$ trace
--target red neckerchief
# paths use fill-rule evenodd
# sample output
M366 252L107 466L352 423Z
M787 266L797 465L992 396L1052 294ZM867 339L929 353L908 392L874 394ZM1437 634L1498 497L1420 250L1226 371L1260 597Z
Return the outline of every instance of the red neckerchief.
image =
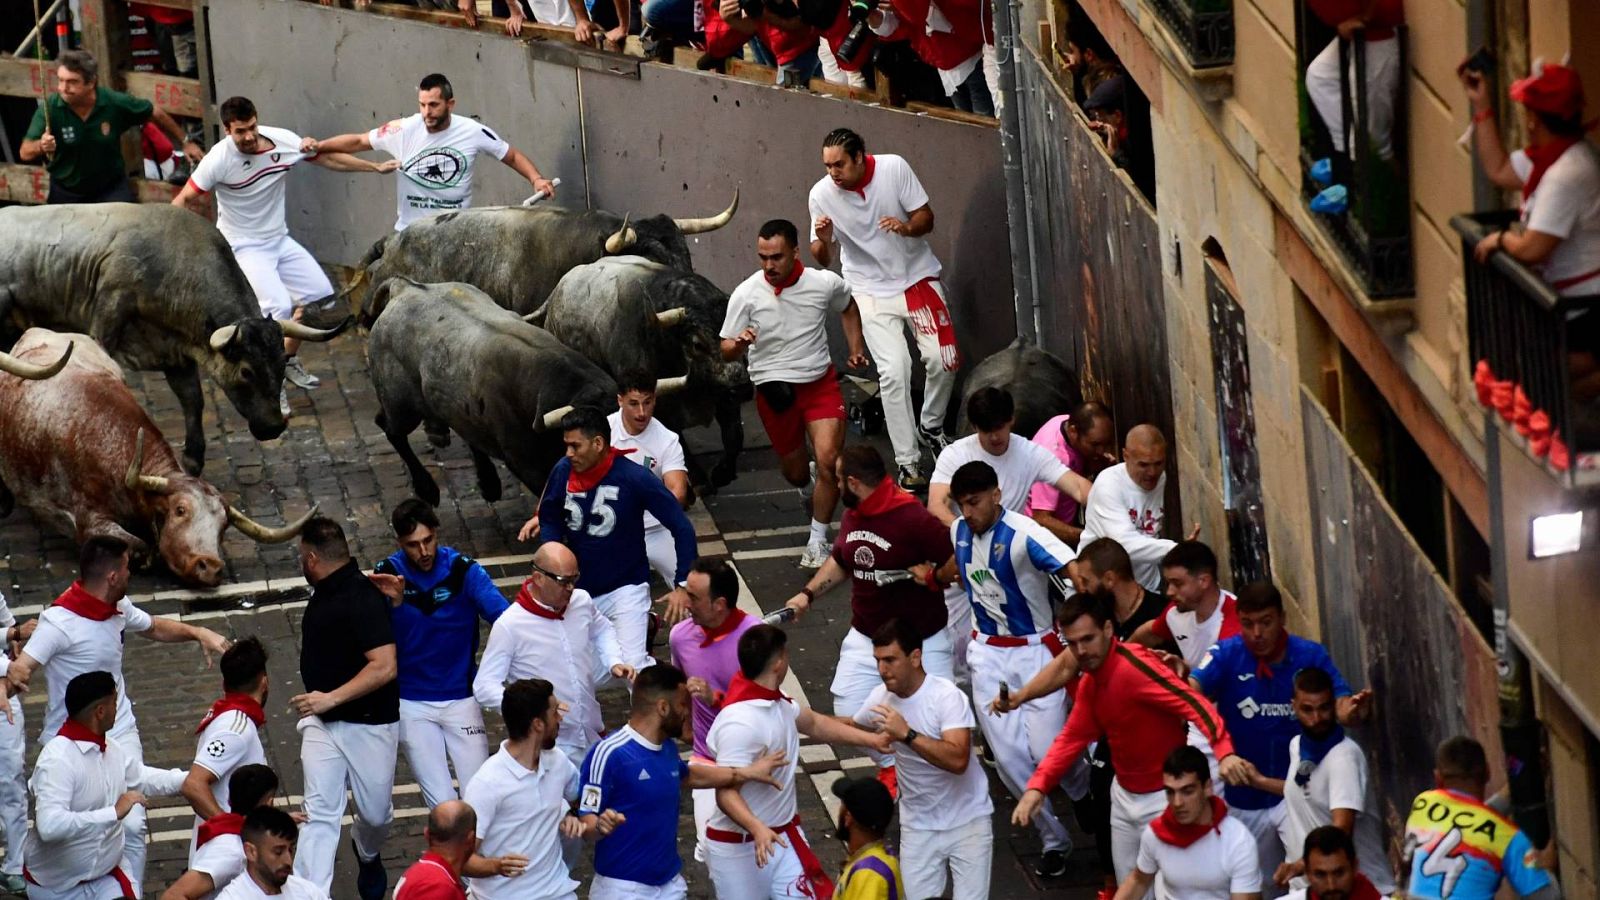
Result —
M734 674L724 698L722 709L726 709L734 703L749 700L781 700L793 702L778 690L765 687L745 677L741 671Z
M1532 164L1532 168L1522 187L1522 196L1524 204L1531 197L1547 170L1570 148L1580 142L1580 137L1553 138L1543 145L1528 145L1523 150Z
M1280 632L1280 638L1275 647L1264 657L1257 657L1256 676L1271 679L1273 675L1269 660L1275 658L1280 658L1286 653L1288 644L1288 633L1286 629Z
M856 187L847 189L859 194L865 200L865 190L874 177L875 169L875 157L870 154L865 154L865 168L863 176Z
M875 489L866 497L861 499L856 508L857 512L864 516L875 516L884 514L905 505L920 505L914 496L897 485L893 479L885 477Z
M1365 875L1357 872L1355 884L1348 896L1350 900L1381 900L1382 896ZM1308 890L1308 899L1313 900L1319 900L1320 895L1313 890Z
M209 711L197 728L195 733L200 734L220 715L229 711L239 711L244 713L259 727L264 724L265 719L264 712L259 702L249 695L237 693L225 693L222 698L214 702Z
M1169 806L1151 825L1153 832L1163 842L1179 848L1186 848L1201 839L1209 832L1215 830L1220 834L1222 822L1227 813L1227 806L1222 798L1214 796L1210 799L1213 822L1209 825L1194 824L1184 825L1178 823Z
M545 605L534 597L531 588L531 577L524 581L516 597L517 604L529 612L541 618L560 620L564 619L564 611L557 611Z
M784 290L793 286L799 281L804 272L804 265L796 261L788 278L781 282L774 282L764 274L763 277L772 289L775 297L780 296Z
M83 724L73 719L67 719L58 731L58 735L75 741L90 742L96 744L103 753L106 749L106 741L105 736L96 734Z
M704 648L712 646L715 642L728 635L748 616L744 611L733 607L722 624L714 629L703 629L704 638L699 647Z
M222 812L202 822L199 827L196 842L196 848L204 845L212 839L225 835L240 835L245 817L241 814L230 812Z
M632 448L623 451L611 446L608 453L589 469L580 473L574 466L570 471L567 486L568 493L584 493L596 487L610 470L613 463L619 457L633 452Z
M95 621L105 621L117 614L117 608L87 592L79 581L74 581L70 587L59 596L53 604L77 615Z

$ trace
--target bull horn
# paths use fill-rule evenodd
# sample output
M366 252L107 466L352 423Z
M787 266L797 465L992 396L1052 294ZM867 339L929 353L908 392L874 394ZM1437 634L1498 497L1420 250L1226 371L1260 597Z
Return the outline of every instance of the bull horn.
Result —
M622 253L632 247L637 240L637 232L629 226L628 221L631 213L624 215L622 224L618 231L607 238L604 245L606 253L610 255L616 255Z
M663 396L671 394L681 390L686 386L688 379L687 375L677 376L659 379L656 384L656 392L657 396Z
M337 336L347 328L352 320L348 316L340 325L332 329L323 329L315 328L293 320L284 320L279 322L282 332L285 337L312 342L326 342Z
M169 480L165 477L145 475L140 473L144 459L144 431L141 427L137 432L135 454L127 472L125 480L126 487L131 490L141 490L159 494L167 493L170 489Z
M690 235L714 231L727 225L737 210L739 199L739 192L736 187L732 202L724 211L712 217L702 218L674 219L675 223L682 234Z
M220 352L235 339L239 326L230 324L219 328L212 332L208 342L210 347L213 351Z
M571 405L566 405L543 414L535 430L550 430L558 427L562 419L575 408Z
M66 366L72 355L75 344L69 341L66 349L59 359L50 365L44 366L26 362L4 352L0 352L0 371L27 380L40 380L49 378L57 374Z
M231 504L226 509L229 522L240 531L257 542L270 544L283 543L299 535L308 521L317 514L319 508L315 505L300 518L286 525L279 527L266 526L255 521Z
M676 326L684 320L687 314L686 308L682 307L677 307L656 313L656 320L658 325L663 328L671 328Z

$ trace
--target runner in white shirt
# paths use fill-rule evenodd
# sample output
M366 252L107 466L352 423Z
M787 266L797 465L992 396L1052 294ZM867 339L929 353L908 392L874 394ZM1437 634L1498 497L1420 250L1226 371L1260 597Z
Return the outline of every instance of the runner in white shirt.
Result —
M732 360L747 354L751 379L757 390L756 408L780 461L781 472L789 483L801 488L814 479L808 542L799 564L803 568L819 569L831 551L826 534L840 495L834 467L844 442L845 406L829 350L825 325L831 314L840 316L849 349L848 366L861 369L868 365L860 315L846 280L826 269L808 269L798 260L798 232L791 222L779 219L766 222L758 232L757 253L763 269L745 280L732 292L720 334L723 360ZM808 437L816 455L814 462L805 445Z
M264 765L266 760L258 729L266 722L263 707L269 688L266 651L257 638L249 637L235 643L221 658L224 693L212 706L198 727L195 754L181 793L196 812L190 847L190 861L194 863L196 846L202 824L229 810L230 777L239 768L253 764Z
M12 695L5 702L9 711L5 719L0 721L0 825L5 831L5 860L0 865L0 892L19 894L26 892L26 883L22 875L22 851L28 824L28 807L26 773L26 730L20 696ZM38 618L19 626L15 616L8 606L4 593L0 591L0 626L5 629L5 647L0 652L5 664L9 665L13 646L27 642L37 626Z
M1112 538L1126 550L1133 564L1136 579L1148 590L1161 591L1160 560L1176 545L1174 541L1161 537L1165 521L1164 504L1166 482L1167 442L1160 430L1151 425L1139 425L1130 430L1124 442L1123 462L1105 469L1096 478L1085 507L1084 526L1080 539L1080 546L1102 537ZM1190 540L1198 537L1199 527L1197 523L1189 534Z
M567 728L562 731L559 747L575 767L580 766L587 751L604 729L595 687L613 677L631 680L635 671L625 663L611 621L598 611L587 592L573 587L579 574L576 559L566 546L552 542L541 545L534 556L531 575L523 584L514 604L494 623L473 683L474 696L485 709L501 709L507 682L532 678L554 683L557 697L566 708Z
M217 900L263 900L270 897L280 897L284 900L327 900L327 895L312 882L293 874L296 841L298 836L297 825L289 814L277 808L263 806L251 811L242 824L241 837L246 861L244 871L217 895Z
M509 736L463 789L463 799L476 813L481 855L493 857L519 856L528 862L522 875L472 878L472 894L480 900L575 900L579 883L572 878L563 855L563 839L573 841L583 836L584 825L573 812L580 786L579 766L557 749L563 708L550 682L542 679L524 679L505 686L500 706ZM513 608L500 621L517 612Z
M287 379L301 388L315 388L321 381L306 371L297 356L299 345L298 321L303 307L331 298L335 289L315 259L288 234L285 212L286 175L301 160L335 171L383 173L397 169L396 162L376 163L342 153L303 153L301 136L285 129L259 125L256 108L249 99L236 96L223 101L219 115L228 138L213 145L171 204L203 213L202 195L215 194L217 205L217 226L230 245L266 316L283 323Z
M403 119L395 119L373 130L322 139L306 138L301 146L310 152L354 152L374 149L386 152L399 161L396 232L419 219L446 211L470 207L473 170L478 153L489 153L528 180L536 194L554 196L555 184L541 175L532 161L474 118L453 116L455 105L453 88L445 76L436 73L426 76L419 85L419 113Z
M893 740L901 824L899 855L904 885L903 896L920 898L944 896L947 880L953 882L952 900L985 900L989 895L993 842L991 818L993 810L986 777L973 749L972 732L976 725L969 700L952 681L923 671L921 659L922 640L915 629L895 619L873 636L874 655L885 683L874 689L854 718L857 723L877 728Z
M842 127L829 133L823 141L823 163L828 174L813 185L809 195L810 247L813 257L824 269L832 265L834 243L840 244L841 269L860 307L865 339L879 370L880 395L902 487L917 488L924 486L919 441L937 452L948 442L942 427L961 360L940 280L941 266L924 237L934 228L934 215L927 193L906 161L898 155L868 154L861 136ZM926 377L921 416L913 416L911 392L912 360L906 349L905 329L910 326Z
M803 734L819 742L853 744L887 754L892 746L887 734L873 734L800 706L777 690L788 672L787 634L777 627L762 624L743 633L738 646L740 666L707 737L707 745L718 766L739 768L780 750L788 762L771 773L782 787L755 782L717 789L717 809L708 825L706 862L719 900L802 900L818 896L817 889L832 882L806 841L798 816L794 779L799 761L799 735Z
M1226 803L1212 792L1209 763L1204 754L1194 747L1180 746L1169 755L1163 767L1163 779L1168 805L1159 817L1142 829L1135 868L1118 888L1114 900L1137 900L1147 895L1155 882L1157 900L1259 900L1262 886L1255 842L1247 827L1228 813Z
M1199 667L1210 649L1220 641L1240 634L1240 624L1236 596L1218 585L1218 562L1215 554L1208 545L1193 539L1176 543L1161 560L1160 568L1169 602L1161 615L1139 627L1129 640L1154 648L1175 644L1188 671Z
M684 453L679 436L654 417L656 401L656 379L654 374L643 370L621 372L618 377L617 411L606 418L610 426L612 447L626 454L625 458L648 468L683 505L690 501L690 485ZM676 571L676 550L671 533L648 511L643 514L647 556L653 569L669 587L674 584Z
M79 555L80 578L38 616L39 625L16 660L10 663L7 679L0 679L0 693L8 697L26 689L33 674L43 666L49 686L40 743L48 743L68 718L65 699L67 685L75 676L94 671L110 671L117 684L117 714L110 732L130 759L143 763L142 745L131 701L127 696L122 675L125 633L133 633L163 643L195 641L207 657L227 651L230 642L210 629L152 616L134 606L126 596L129 579L129 545L115 537L95 536L84 542ZM122 821L126 839L126 873L136 889L141 885L147 851L144 807L136 805Z
M161 900L209 900L244 871L245 860L241 834L245 818L254 808L274 806L279 785L278 778L271 768L262 763L251 763L234 768L226 782L228 810L209 817L199 828L195 846L191 851L189 867L161 896Z

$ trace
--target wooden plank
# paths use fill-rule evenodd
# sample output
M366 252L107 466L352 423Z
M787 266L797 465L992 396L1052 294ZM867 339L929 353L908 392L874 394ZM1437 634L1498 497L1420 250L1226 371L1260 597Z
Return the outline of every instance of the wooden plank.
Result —
M937 106L918 101L911 101L906 104L905 109L952 121L989 127L998 128L999 123L997 118L985 116L948 107Z
M48 194L49 176L43 167L18 164L0 164L0 202L8 202L28 204L43 204ZM135 192L141 202L154 203L167 203L175 196L180 188L161 182L150 181L135 177L131 182Z
M0 56L0 96L25 97L39 97L44 95L48 87L53 86L54 68L47 60L42 70L37 60L18 58L6 54Z
M158 107L173 115L191 118L203 118L205 110L201 82L195 78L187 78L152 72L125 71L121 73L127 93L150 101Z

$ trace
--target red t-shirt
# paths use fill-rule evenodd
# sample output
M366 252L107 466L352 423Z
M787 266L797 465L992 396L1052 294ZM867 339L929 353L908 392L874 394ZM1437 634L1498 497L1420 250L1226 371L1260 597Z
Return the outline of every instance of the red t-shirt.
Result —
M735 30L721 17L717 0L700 0L704 16L705 50L708 55L720 59L735 56L752 36L757 37L770 49L780 65L786 65L817 46L818 32L809 27L794 31L786 31L764 21L758 22L753 36Z
M953 554L949 528L918 503L899 503L886 510L871 502L877 495L862 501L862 506L845 510L833 549L834 560L852 576L852 628L870 636L891 619L900 618L912 623L923 638L943 630L948 617L944 596L915 581L902 581L879 586L871 577L871 573L884 570L903 570L920 563L944 564ZM893 487L892 480L886 478L884 484Z
M393 900L465 900L466 892L460 880L454 875L446 861L435 853L427 852L419 861L408 868L396 886Z

